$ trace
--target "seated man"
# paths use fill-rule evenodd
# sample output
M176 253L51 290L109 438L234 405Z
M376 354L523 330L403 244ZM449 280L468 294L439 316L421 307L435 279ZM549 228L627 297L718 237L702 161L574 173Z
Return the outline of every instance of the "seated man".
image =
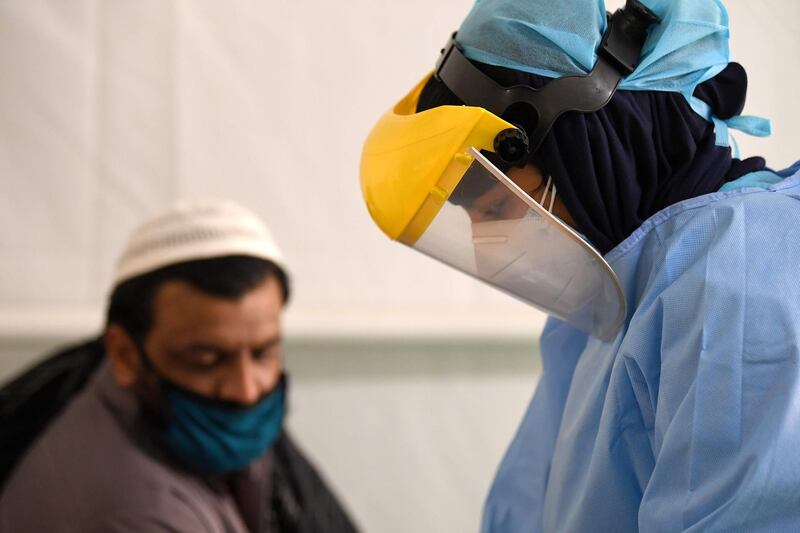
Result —
M53 531L310 532L354 531L353 525L318 475L291 442L283 426L288 388L281 353L281 314L290 292L282 257L267 228L251 213L231 203L204 202L180 205L144 224L132 235L118 264L103 339L57 356L60 365L67 357L99 368L63 411L40 433L14 467L0 494L0 531L17 533ZM17 398L25 388L11 384Z

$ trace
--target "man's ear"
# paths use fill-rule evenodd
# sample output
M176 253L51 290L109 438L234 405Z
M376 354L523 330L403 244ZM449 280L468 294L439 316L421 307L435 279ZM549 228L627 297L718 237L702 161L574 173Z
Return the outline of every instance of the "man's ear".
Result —
M104 336L105 351L110 361L112 372L117 383L122 387L130 387L136 382L141 362L140 355L135 343L125 329L118 325L112 323L107 326Z

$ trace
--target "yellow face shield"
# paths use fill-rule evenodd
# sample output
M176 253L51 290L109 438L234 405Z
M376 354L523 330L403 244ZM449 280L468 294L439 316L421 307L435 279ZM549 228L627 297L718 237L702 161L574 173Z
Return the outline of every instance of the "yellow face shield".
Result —
M584 331L605 339L613 337L624 319L625 303L617 277L599 253L577 233L551 213L556 192L554 186L548 209L546 196L537 202L485 157L484 152L492 152L497 134L515 127L482 108L466 106L443 106L417 113L416 106L427 76L412 92L380 118L365 142L361 164L361 184L363 195L372 218L388 236L564 320Z
M392 239L413 246L438 213L473 162L469 149L493 150L493 143L497 133L514 126L481 108L464 106L442 106L417 114L416 109L419 96L430 75L428 75L404 98L380 118L365 142L361 162L361 188L370 214L379 227Z

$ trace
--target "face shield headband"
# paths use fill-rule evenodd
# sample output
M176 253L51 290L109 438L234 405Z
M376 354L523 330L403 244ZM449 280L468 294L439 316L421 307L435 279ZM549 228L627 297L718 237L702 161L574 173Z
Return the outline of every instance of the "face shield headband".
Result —
M457 33L453 35L443 50L436 67L435 76L466 105L483 108L499 117L508 117L517 128L509 128L498 133L494 140L494 152L508 165L523 166L536 151L559 116L568 111L588 113L596 111L608 104L622 79L634 72L639 62L648 29L661 20L638 0L628 0L625 7L609 17L609 24L598 51L598 59L592 71L585 76L569 76L555 79L539 90L526 85L502 87L465 57L457 42Z

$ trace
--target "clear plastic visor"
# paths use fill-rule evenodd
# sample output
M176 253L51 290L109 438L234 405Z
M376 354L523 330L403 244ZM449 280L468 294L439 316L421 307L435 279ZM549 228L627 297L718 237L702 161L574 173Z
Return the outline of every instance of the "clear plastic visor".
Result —
M609 339L615 335L624 319L625 303L619 281L610 266L591 245L532 198L476 150L472 149L471 154L475 159L437 215L413 247L418 250L499 289L602 339Z

